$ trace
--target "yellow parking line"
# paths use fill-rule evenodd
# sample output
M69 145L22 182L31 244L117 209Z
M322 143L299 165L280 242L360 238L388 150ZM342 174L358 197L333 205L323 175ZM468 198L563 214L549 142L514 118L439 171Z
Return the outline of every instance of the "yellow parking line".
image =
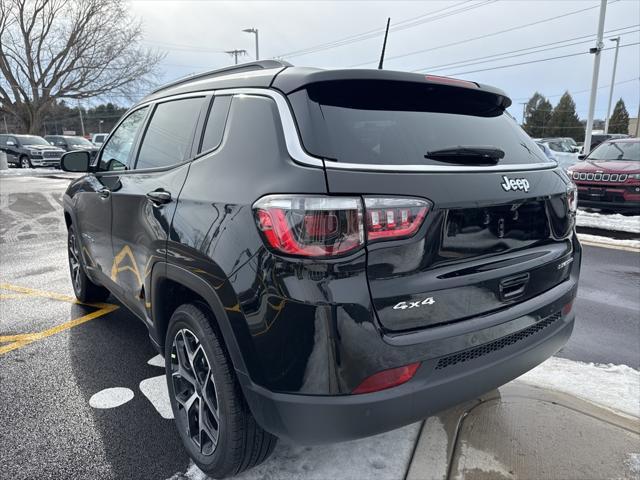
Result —
M7 353L18 348L20 348L33 342L50 336L72 328L109 313L119 308L117 305L103 304L104 306L100 309L78 318L37 333L11 336L0 337L0 341L1 343L3 338L14 337L19 337L12 341L14 342L0 347L0 355Z
M82 324L107 314L119 308L117 305L105 303L87 303L79 302L76 298L66 295L4 283L0 283L0 290L7 290L18 293L14 298L25 296L47 298L97 308L97 310L76 319L71 320L43 331L35 333L17 334L0 336L0 343L7 343L0 346L0 355L4 354L34 342ZM13 294L3 294L3 299L12 295Z

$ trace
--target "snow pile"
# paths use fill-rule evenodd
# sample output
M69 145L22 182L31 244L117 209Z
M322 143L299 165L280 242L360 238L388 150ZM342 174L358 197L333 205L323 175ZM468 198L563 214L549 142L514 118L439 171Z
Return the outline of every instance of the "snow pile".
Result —
M631 216L627 216L620 214L605 214L586 211L579 209L576 215L577 226L581 227L596 228L615 231L634 233L640 233L640 215Z
M613 238L599 236L579 233L578 236L579 239L583 244L588 245L608 247L621 247L633 249L640 249L640 240L613 239Z
M235 477L238 480L254 480L287 478L293 480L323 480L339 478L353 480L369 479L384 480L397 480L405 477L420 428L420 422L402 428L371 437L353 441L313 446L290 445L283 442L279 442L271 458L266 462ZM169 480L204 480L208 478L192 461L186 472L174 474Z
M556 357L553 357L517 379L536 386L559 391L591 402L612 410L640 418L640 371L625 365L597 364L580 362Z
M32 169L30 168L10 168L6 170L0 170L0 176L30 176L49 175L56 174L58 175L67 173L60 170L61 169L45 168Z

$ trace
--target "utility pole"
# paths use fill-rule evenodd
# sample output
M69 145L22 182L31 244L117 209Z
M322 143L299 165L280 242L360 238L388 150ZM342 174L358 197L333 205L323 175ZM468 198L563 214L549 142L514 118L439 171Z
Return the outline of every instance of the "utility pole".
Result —
M4 126L5 128L5 133L7 134L9 133L7 124L6 119L6 115L3 115Z
M619 35L618 37L610 39L610 41L615 41L616 45L611 83L610 88L608 104L606 117L605 122L604 133L607 134L608 132L610 118L610 114L613 95L617 65L618 55L620 45L620 41L621 37Z
M236 66L238 63L238 56L241 55L247 55L247 51L243 49L239 50L240 49L237 49L228 51L224 52L230 55L233 56L234 56Z
M591 149L591 144L593 121L597 91L598 80L601 55L601 51L604 47L603 42L603 35L607 2L607 0L601 0L596 47L589 50L595 55L594 60L593 72L588 116L587 121L583 151L583 154L588 155Z
M640 106L639 104L638 113L636 119L635 137L638 138L640 135Z
M243 32L249 33L253 33L255 36L255 43L256 61L260 60L259 59L259 46L258 29L254 28L248 28L243 30Z
M78 108L80 121L81 127L82 136L84 137L85 135L85 130L82 112L82 111L79 99L78 102Z

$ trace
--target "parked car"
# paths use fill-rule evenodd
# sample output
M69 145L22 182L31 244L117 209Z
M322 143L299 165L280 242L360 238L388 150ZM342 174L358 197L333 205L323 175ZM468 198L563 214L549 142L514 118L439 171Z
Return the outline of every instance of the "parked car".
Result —
M590 152L596 147L607 140L614 139L629 138L629 135L623 134L607 134L602 133L598 134L593 134L591 138L591 145Z
M88 150L93 158L99 149L95 144L83 137L79 136L53 135L48 135L43 138L50 143L67 151L80 150Z
M0 149L6 153L8 163L20 168L32 168L42 166L59 167L61 158L64 151L60 148L53 146L42 137L33 135L0 134Z
M578 188L579 196L579 206L607 209L619 211L640 211L640 138L627 138L625 139L610 140L601 144L580 162L569 169L571 175Z
M67 152L62 169L87 173L71 183L63 198L73 290L81 302L96 302L113 294L147 325L152 342L165 359L169 395L180 437L197 466L215 478L236 474L265 460L279 438L302 444L334 442L372 435L411 423L500 386L544 361L564 345L572 332L582 250L575 233L576 188L567 175L539 149L505 112L512 101L499 89L462 80L385 70L324 70L294 67L273 59L210 72L160 87L132 108L116 126L93 163L86 152Z
M557 162L557 158L548 146L547 144L541 141L534 142L538 145L545 155L549 159Z
M91 142L97 146L101 146L109 135L108 133L98 133L96 134L94 133L91 138Z
M556 160L561 167L566 170L567 169L579 160L579 154L569 143L562 139L559 138L555 139L541 139L540 142L552 151Z

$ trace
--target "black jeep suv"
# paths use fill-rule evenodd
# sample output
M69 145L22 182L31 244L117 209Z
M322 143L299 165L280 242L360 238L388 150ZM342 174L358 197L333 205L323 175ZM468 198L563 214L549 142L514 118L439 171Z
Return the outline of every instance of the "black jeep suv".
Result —
M83 302L104 300L111 292L148 326L151 340L165 357L168 388L178 430L188 452L201 469L217 477L234 474L264 461L273 449L277 437L306 444L338 441L371 435L414 422L508 382L547 359L565 344L572 331L581 252L574 228L577 190L565 173L538 148L505 111L511 102L501 90L466 81L383 70L323 70L293 67L283 62L265 61L212 72L170 84L151 93L124 116L92 163L87 152L68 152L63 158L63 169L88 173L71 183L64 197L71 274L76 295Z

